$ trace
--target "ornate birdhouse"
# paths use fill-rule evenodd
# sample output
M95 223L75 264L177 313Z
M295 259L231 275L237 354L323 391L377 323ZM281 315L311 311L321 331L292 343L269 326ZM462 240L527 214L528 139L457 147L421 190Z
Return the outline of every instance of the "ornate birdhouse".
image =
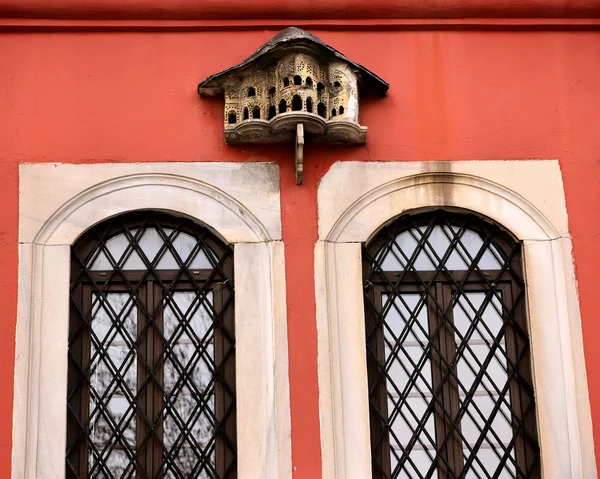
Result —
M311 140L355 144L365 143L367 139L367 127L359 125L359 97L366 93L385 95L390 86L379 77L304 30L290 27L281 32L242 62L224 71L211 76L199 84L198 91L201 96L225 95L224 120L224 133L227 144L264 143L296 141L296 183L302 183L303 157L303 146L305 138Z

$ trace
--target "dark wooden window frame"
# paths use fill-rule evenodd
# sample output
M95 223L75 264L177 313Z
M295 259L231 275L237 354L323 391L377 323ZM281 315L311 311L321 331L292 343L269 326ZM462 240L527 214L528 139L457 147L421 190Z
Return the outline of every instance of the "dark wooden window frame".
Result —
M216 478L233 479L237 478L236 455L235 385L235 333L233 298L233 251L209 231L187 219L174 217L160 212L138 212L123 215L116 221L109 220L90 229L72 246L67 427L67 479L88 477L89 438L87 434L90 396L88 367L90 359L92 303L93 295L120 292L134 295L137 320L137 334L135 352L137 358L136 439L135 461L137 478L161 478L164 466L163 447L161 441L164 410L162 384L165 346L162 331L163 311L167 296L174 292L195 292L204 298L211 292L214 315L213 327L214 365L214 415L217 422L214 447ZM191 269L184 265L178 270L154 269L155 264L145 270L128 270L90 271L86 265L99 244L127 230L134 229L145 223L149 229L159 224L161 228L173 228L196 237L202 236L202 241L219 257L219 264L213 269Z
M428 345L434 395L429 405L433 410L435 428L436 456L428 477L446 479L462 477L475 459L474 454L464 463L460 426L459 387L455 359L456 349L453 310L457 295L463 292L477 292L502 295L503 336L507 353L510 402L513 410L513 434L515 459L519 468L527 473L516 477L540 478L540 465L535 408L531 399L533 392L529 344L523 344L523 337L527 335L527 324L520 247L509 234L487 220L472 215L449 211L437 210L415 215L404 215L388 225L363 247L363 271L365 306L365 326L367 341L367 370L368 374L373 474L373 479L397 477L391 469L389 429L385 425L388 415L388 378L382 368L386 361L384 342L384 295L417 294L427 298L422 305L427 311L429 334ZM436 215L444 216L449 225L456 223L481 235L483 230L494 236L492 244L507 257L506 274L493 270L480 270L471 264L468 271L416 271L410 268L400 271L382 271L378 262L382 251L394 236L412 228L432 224ZM414 444L417 438L415 433L408 444ZM508 311L505 304L513 305L513 309Z

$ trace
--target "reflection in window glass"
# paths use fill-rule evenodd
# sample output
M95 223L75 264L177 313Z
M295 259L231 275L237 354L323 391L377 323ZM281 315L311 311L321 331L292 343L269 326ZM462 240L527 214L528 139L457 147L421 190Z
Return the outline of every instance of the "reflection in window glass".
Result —
M403 468L399 469L397 477L407 479L425 474L431 467L435 457L435 434L434 417L432 411L428 406L432 399L431 361L428 356L428 341L429 331L427 313L422 296L417 294L402 294L394 300L390 295L382 294L382 301L389 307L385 317L386 326L384 333L385 363L392 387L388 391L387 398L388 420L390 427L391 470L395 471L403 451L409 451L411 460Z
M134 470L134 466L122 447L124 445L135 446L135 401L137 386L137 365L136 356L132 349L137 337L137 314L132 296L128 293L109 293L102 296L94 292L91 328L89 416L90 438L94 446L89 449L90 471L100 471L104 462L119 477ZM115 377L116 373L120 376L118 381Z
M457 374L462 386L459 395L460 406L465 413L461 422L462 433L464 438L463 455L466 461L475 449L478 440L482 441L479 447L473 469L467 471L466 478L478 478L485 474L484 468L489 471L500 470L499 478L516 478L514 450L510 446L513 435L511 420L511 407L508 383L508 373L507 356L501 313L501 297L496 292L490 302L485 303L486 294L469 292L460 295L453 308L457 357ZM504 453L507 449L509 458L504 469L500 463L505 462ZM467 400L467 393L474 389L474 394ZM483 376L477 377L483 369ZM485 424L492 424L487 430ZM482 436L481 431L487 431Z
M104 246L90 262L89 266L90 270L98 271L103 270L112 270L115 264L124 270L145 270L148 263L154 263L156 269L167 270L175 270L180 268L179 263L184 264L191 269L212 269L215 259L211 262L205 250L198 248L196 238L183 232L176 232L168 228L163 228L160 233L156 228L146 228L140 236L137 229L132 229L127 233L117 235L109 239ZM138 250L131 245L134 241L138 243L140 249L143 253L145 260L139 255ZM166 242L167 236L171 245Z
M502 260L501 254L493 244L485 245L481 237L475 232L462 229L456 226L439 225L429 229L423 226L400 233L389 246L382 251L381 265L382 271L402 271L411 263L409 269L420 271L432 271L440 268L442 264L447 270L464 270L468 269L473 260L481 255L477 262L478 268L486 270L495 270L500 269Z
M192 477L197 458L209 445L215 431L211 413L206 411L214 411L214 385L212 380L215 368L214 355L214 331L210 314L206 307L212 304L212 293L209 292L205 302L201 301L195 292L175 292L166 304L164 318L164 336L173 346L166 356L164 366L164 382L165 400L173 406L165 413L163 425L164 445L167 449L178 446L176 462L177 472L188 477ZM214 468L214 450L209 455L210 462ZM166 477L180 477L172 471ZM183 378L190 377L189 381Z

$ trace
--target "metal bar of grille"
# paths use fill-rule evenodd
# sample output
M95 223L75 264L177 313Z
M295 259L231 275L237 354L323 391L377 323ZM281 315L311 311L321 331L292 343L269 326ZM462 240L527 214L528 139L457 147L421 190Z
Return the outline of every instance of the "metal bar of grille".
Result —
M440 210L418 215L404 215L383 229L363 250L364 288L373 478L540 478L540 468L529 345L525 312L525 287L521 272L520 245L497 225L473 215Z

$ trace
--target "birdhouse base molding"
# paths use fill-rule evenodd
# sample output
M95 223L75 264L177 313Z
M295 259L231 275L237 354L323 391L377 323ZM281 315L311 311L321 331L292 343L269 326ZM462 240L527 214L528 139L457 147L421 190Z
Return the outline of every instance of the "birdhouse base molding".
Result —
M314 114L302 112L289 112L280 114L271 120L254 119L233 125L225 127L224 133L226 142L231 145L240 144L264 144L295 141L296 137L298 124L303 124L305 136L312 141L322 141L352 144L366 144L368 128L353 121L344 119L327 120Z

